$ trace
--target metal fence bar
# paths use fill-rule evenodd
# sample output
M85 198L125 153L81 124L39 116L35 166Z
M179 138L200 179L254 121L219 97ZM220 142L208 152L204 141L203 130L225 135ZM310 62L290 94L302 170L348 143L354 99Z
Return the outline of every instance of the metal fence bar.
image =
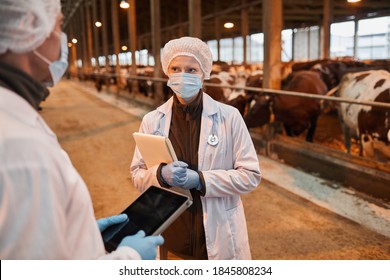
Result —
M212 87L227 88L241 90L248 90L263 93L267 93L283 95L299 97L314 99L325 100L343 103L347 103L368 106L382 107L390 109L390 105L389 103L369 101L361 101L344 98L331 96L326 96L307 93L290 91L269 89L253 87L248 87L220 85L216 84L210 83L205 82L204 85ZM140 76L128 75L124 76L122 75L121 77L132 79L145 80L160 82L165 82L169 81L165 78L145 77ZM115 77L117 75L110 75L111 77Z

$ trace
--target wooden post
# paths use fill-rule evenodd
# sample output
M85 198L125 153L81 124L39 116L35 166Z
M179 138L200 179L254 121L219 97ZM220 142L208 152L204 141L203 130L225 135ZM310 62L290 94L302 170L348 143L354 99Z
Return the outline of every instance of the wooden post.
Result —
M311 29L309 26L307 34L308 38L307 43L307 56L310 61L310 57L311 53L310 54L311 46Z
M321 56L325 59L328 59L330 56L330 27L331 23L333 20L333 0L323 0L323 14L322 35L322 43L323 41L322 47L322 51L323 55Z
M87 48L88 68L88 72L92 72L92 62L91 60L93 56L94 58L93 41L92 35L91 18L91 10L90 1L86 1L85 3L86 19L87 42Z
M294 61L295 57L295 48L296 38L296 34L295 29L292 29L292 51L291 60Z
M214 18L215 26L215 33L217 44L217 61L219 62L221 58L220 57L220 49L221 31L221 23L219 15ZM216 14L219 10L219 0L216 0L214 3L214 11Z
M106 15L107 7L106 0L101 0L101 5L102 29L102 35L103 53L105 57L105 63L106 75L110 73L109 57L108 44L108 30L107 32L108 27L107 14ZM106 76L105 82L106 84L106 92L109 92L109 84L110 86L109 80L110 80L108 76Z
M78 72L77 65L77 42L76 44L72 43L71 51L71 55L69 63L69 71L71 75L72 78L77 77ZM68 37L68 41L71 41L74 37L75 39L74 32L74 27L77 23L77 21L76 20L72 20L74 21L70 22L70 29Z
M118 5L120 4L115 2L117 1L112 1L115 3L111 4L112 22L112 27L114 46L114 54L112 54L116 56L116 64L115 68L117 87L117 97L119 94L119 90L121 86L120 79L120 65L119 61L120 45L119 27L118 14Z
M81 30L81 39L80 37L81 42L82 60L82 72L83 78L84 80L84 75L89 64L88 63L87 45L87 41L86 32L85 22L84 5L80 5L80 10Z
M160 8L160 0L150 0L151 8L151 24L152 30L151 34L152 38L152 47L155 64L154 73L154 77L160 78L162 73L161 64L160 50L161 46L161 31ZM156 82L155 87L154 97L156 105L160 105L164 100L162 87L162 83Z
M184 1L178 1L177 6L178 4L178 12L177 19L179 24L177 32L177 37L179 38L184 36L187 34L186 30L188 30L184 24L183 23L183 15L182 11L184 10L183 5L184 7Z
M264 72L263 87L265 88L280 89L281 85L281 42L282 20L282 0L263 0L263 19L264 41Z
M235 43L234 38L231 38L232 42L232 60L231 65L234 65L235 57Z
M130 42L130 48L132 61L131 66L131 75L137 75L137 65L135 52L136 52L137 37L136 28L136 6L136 1L134 0L130 0L130 8L129 6L127 17L128 15L128 27ZM132 81L132 91L130 91L134 94L138 93L138 81L134 79Z
M93 30L94 46L94 56L96 60L96 69L98 70L100 69L99 60L99 29L95 25L98 19L97 14L96 0L92 0L92 16L93 22L92 26Z
M243 39L243 65L247 65L247 38L249 31L249 25L248 8L243 8L241 11L241 35ZM243 6L244 5L247 3L247 0L242 0L241 2Z
M202 35L202 31L201 6L201 0L189 0L188 4L189 6L189 35L193 37L197 37L197 38L201 39Z
M215 33L217 44L217 60L219 63L220 59L220 47L221 33L220 20L218 16L214 18L215 26Z
M354 33L353 37L354 39L353 52L353 56L356 60L357 59L358 43L358 29L359 19L355 17L354 24Z

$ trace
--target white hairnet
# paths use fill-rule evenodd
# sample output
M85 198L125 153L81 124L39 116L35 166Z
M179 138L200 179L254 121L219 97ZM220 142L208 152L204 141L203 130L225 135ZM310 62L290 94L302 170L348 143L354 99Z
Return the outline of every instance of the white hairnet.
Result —
M213 61L212 54L210 49L206 43L201 40L197 38L191 37L180 37L182 38L172 40L166 43L163 49L161 59L162 67L165 74L168 75L168 69L169 65L174 58L178 56L192 56L197 60L201 67L205 79L209 79Z
M61 7L60 0L0 0L0 54L7 52L9 50L15 53L25 53L33 50L41 45L54 29L57 17L61 11Z

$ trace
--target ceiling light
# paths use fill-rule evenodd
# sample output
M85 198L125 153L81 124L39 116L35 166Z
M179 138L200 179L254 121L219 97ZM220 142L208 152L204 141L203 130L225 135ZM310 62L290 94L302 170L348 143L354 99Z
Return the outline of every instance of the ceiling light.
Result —
M127 49L127 46L124 45L121 47L122 51L127 51L128 47Z
M103 24L99 21L96 21L95 24L96 27L101 27L102 25Z
M128 2L124 0L122 0L120 3L120 7L124 9L130 8L128 7L130 6Z
M75 38L73 38L72 41L73 44L76 44L77 43L77 39Z
M225 24L224 22L224 28L230 29L234 27L234 23L230 22L226 22Z
M362 1L360 0L347 0L348 3L356 3Z

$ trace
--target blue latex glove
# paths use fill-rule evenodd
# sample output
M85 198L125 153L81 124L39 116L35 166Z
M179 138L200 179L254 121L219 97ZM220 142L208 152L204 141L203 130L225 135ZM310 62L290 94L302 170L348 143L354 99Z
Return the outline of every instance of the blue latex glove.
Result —
M157 236L146 236L144 231L140 230L137 234L123 238L119 246L127 246L132 248L138 252L143 260L155 260L157 253L157 246L161 245L165 242L161 235Z
M100 232L102 232L110 226L112 225L121 223L126 221L128 218L126 214L120 214L118 215L112 216L104 218L98 219L97 222Z
M187 179L186 183L182 186L181 187L188 190L195 188L195 189L200 190L201 186L200 184L200 180L198 172L195 171L190 169L187 169Z
M176 161L162 167L161 171L161 175L163 178L163 180L171 186L182 186L186 183L187 179L187 175L186 174L188 165L184 162L180 161Z

